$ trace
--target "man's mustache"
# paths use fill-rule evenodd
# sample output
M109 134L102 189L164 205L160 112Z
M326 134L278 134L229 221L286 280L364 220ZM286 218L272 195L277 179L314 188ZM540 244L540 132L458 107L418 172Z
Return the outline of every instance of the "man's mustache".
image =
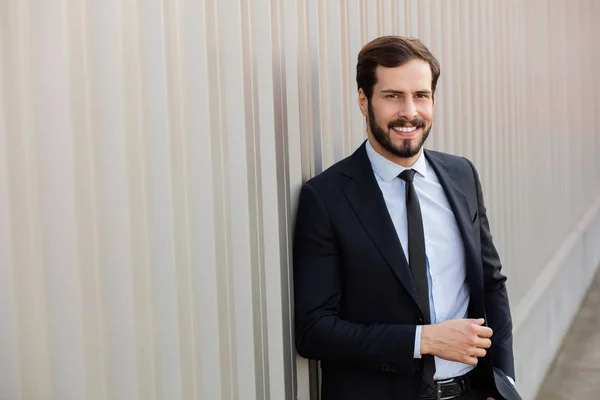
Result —
M410 121L403 119L399 119L392 121L388 124L388 128L392 129L395 128L399 127L403 127L406 125L410 125L417 128L424 128L426 124L424 120L419 118L416 118Z

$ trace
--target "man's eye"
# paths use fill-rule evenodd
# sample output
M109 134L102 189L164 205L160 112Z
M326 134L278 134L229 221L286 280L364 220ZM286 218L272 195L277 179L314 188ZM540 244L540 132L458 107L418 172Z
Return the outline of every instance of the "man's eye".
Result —
M385 97L390 98L399 98L399 95L397 94L389 94Z

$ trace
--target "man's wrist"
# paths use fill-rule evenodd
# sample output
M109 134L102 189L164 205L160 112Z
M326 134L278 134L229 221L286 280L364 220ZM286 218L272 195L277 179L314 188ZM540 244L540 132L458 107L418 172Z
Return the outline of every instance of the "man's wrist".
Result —
M421 330L420 347L420 354L423 355L425 354L429 354L429 337L431 326L432 325L423 325Z

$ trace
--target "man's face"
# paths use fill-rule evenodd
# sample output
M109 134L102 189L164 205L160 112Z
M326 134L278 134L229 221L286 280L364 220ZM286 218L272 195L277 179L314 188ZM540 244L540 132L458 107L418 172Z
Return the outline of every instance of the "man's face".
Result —
M376 151L388 159L401 165L410 166L416 159L431 129L433 116L434 102L431 88L432 76L429 64L422 60L412 60L407 63L397 67L389 68L378 66L376 70L377 82L374 86L372 96L369 102L361 88L359 92L359 105L363 114L367 117L371 144Z

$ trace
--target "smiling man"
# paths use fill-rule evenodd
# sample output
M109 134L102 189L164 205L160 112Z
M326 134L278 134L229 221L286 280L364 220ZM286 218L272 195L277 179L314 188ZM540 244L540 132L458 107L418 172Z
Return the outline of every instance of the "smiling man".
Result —
M302 188L297 216L294 243L296 347L301 356L322 361L322 400L452 399L461 400L520 399L514 385L511 314L499 257L492 241L479 178L473 165L465 158L422 149L431 130L435 104L435 91L440 72L439 63L422 43L414 38L387 36L376 39L364 46L359 54L357 67L358 105L367 122L368 139L353 154L307 182Z

